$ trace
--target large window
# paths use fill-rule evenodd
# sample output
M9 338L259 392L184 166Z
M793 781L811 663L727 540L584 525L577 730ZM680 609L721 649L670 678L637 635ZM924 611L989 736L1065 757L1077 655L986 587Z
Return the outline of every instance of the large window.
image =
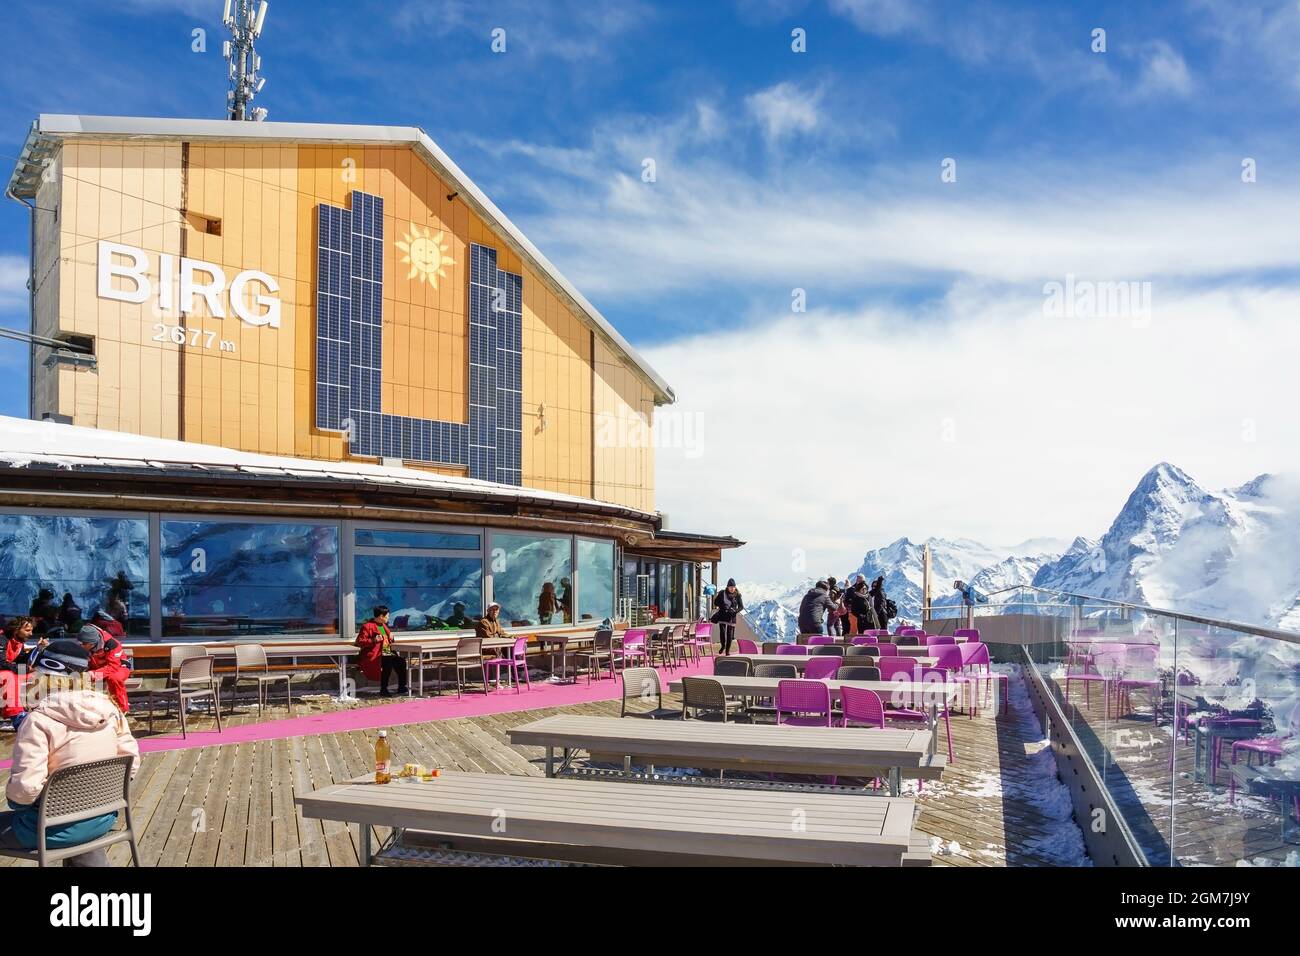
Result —
M148 522L145 518L89 517L61 514L0 514L0 612L5 618L29 614L37 618L38 635L58 623L71 631L101 608L123 624L128 635L148 637L150 612Z
M600 621L608 617L612 620L614 616L614 543L610 541L591 540L578 538L577 543L577 560L579 587L579 619L583 621Z
M491 540L490 566L493 576L493 599L501 605L501 621L507 626L549 625L571 623L573 619L572 554L572 539L567 536L546 537L527 535L493 533Z
M452 630L472 628L482 611L482 564L480 555L462 557L368 554L358 553L354 560L356 597L355 614L357 625L369 618L374 606L383 605L390 608L390 628L396 631Z
M214 521L161 521L162 612L163 638L286 636L337 633L339 624L339 595L338 526L295 523L266 523L230 520Z

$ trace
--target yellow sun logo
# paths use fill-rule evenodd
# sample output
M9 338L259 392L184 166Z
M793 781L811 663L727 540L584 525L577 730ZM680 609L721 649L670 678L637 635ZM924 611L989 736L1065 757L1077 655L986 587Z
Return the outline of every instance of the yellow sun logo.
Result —
M396 242L396 247L404 253L401 263L410 265L409 279L418 278L422 282L427 281L436 289L438 277L447 277L443 267L455 264L447 255L443 240L445 234L440 230L435 236L430 230L412 222L410 229L402 239Z

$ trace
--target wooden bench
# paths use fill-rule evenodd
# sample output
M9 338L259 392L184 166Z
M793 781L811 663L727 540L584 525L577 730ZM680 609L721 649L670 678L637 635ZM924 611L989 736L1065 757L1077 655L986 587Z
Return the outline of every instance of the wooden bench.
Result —
M372 862L371 827L392 827L399 831L418 831L431 846L468 847L531 859L627 865L845 865L888 866L917 865L920 848L913 835L914 801L909 798L867 798L852 794L708 791L650 784L615 784L569 779L447 772L427 782L378 785L368 776L295 798L304 817L358 824L362 866Z
M594 761L622 764L629 770L637 761L642 765L875 778L887 778L891 795L898 795L902 777L933 780L940 778L946 766L946 758L930 753L931 732L927 730L843 729L719 723L696 720L646 720L561 714L510 729L511 744L545 748L547 776L555 776L555 750L563 750L566 760L573 751L586 750Z

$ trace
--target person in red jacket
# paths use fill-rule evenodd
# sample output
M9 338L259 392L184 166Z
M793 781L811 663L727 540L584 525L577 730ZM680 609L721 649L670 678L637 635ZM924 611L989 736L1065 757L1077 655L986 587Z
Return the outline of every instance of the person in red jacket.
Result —
M391 674L395 672L398 677L397 695L408 694L407 681L407 670L405 662L392 647L392 636L388 626L390 608L381 605L373 607L372 618L363 624L354 643L362 650L358 657L360 669L368 679L380 681L380 696L391 696L388 687Z
M126 661L125 649L119 640L93 624L85 624L78 633L77 639L90 655L89 673L93 679L103 681L105 693L113 699L122 713L128 712L129 706L125 683L131 673Z
M9 619L4 628L4 655L0 665L0 719L14 721L13 727L17 728L19 719L25 715L23 687L32 676L27 667L32 650L27 649L25 642L34 635L35 620L25 615ZM48 642L43 637L37 644L37 649L43 649Z

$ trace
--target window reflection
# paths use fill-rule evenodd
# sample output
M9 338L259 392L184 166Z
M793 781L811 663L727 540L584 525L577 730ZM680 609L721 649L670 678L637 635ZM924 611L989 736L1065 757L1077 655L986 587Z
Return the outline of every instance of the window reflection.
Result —
M608 617L612 620L614 616L614 542L577 539L577 554L580 586L579 607L580 619L600 621Z
M185 638L293 635L338 633L338 525L284 524L236 522L162 521L161 525L163 637Z
M463 557L357 554L354 560L356 595L355 609L358 626L369 617L373 607L381 604L390 607L390 628L394 631L471 629L482 612L482 562L480 556Z
M148 523L146 519L60 515L28 515L0 514L0 614L7 618L24 615L34 616L38 636L59 625L73 632L98 609L103 609L122 624L128 636L149 636Z
M501 606L501 619L508 626L521 626L571 623L573 619L572 542L568 536L547 537L509 534L494 534L492 540L493 596Z

